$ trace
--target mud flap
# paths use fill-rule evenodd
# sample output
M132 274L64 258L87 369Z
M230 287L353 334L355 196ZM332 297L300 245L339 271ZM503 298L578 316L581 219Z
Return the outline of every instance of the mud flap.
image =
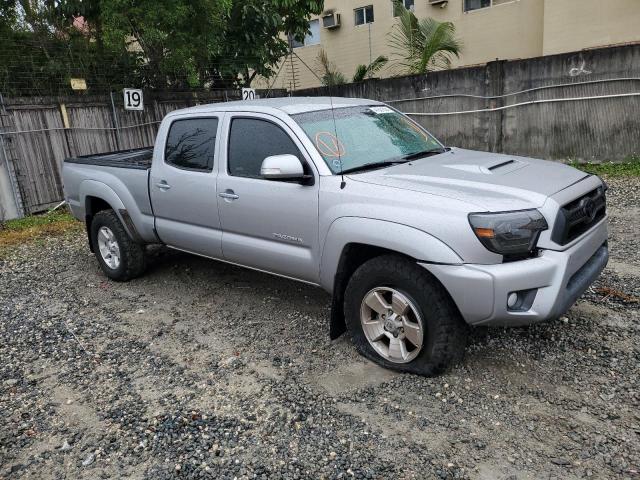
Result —
M87 232L88 243L89 249L91 253L95 253L95 249L91 236L91 222L93 217L88 215L85 216L86 234Z
M332 299L330 321L330 331L329 333L331 341L339 338L342 334L346 332L346 326L344 316L344 296L339 294L334 294Z

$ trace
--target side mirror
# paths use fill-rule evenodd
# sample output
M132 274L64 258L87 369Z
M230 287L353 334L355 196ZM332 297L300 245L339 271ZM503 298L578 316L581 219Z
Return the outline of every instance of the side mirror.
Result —
M287 154L279 155L270 156L264 159L261 166L261 176L266 179L273 180L301 180L305 179L304 169L302 163L295 155Z

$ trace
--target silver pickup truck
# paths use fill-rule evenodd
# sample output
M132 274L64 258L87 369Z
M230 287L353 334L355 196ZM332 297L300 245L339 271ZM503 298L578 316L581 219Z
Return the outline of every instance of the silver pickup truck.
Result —
M463 356L469 325L521 326L563 315L600 273L608 261L605 185L601 179L559 163L445 147L414 121L387 105L371 100L339 98L281 98L200 106L170 113L161 123L154 148L67 159L63 171L66 199L75 216L86 223L90 247L107 277L124 282L144 273L146 244L156 244L320 286L332 295L330 337L335 338L347 330L360 353L390 369L435 376Z

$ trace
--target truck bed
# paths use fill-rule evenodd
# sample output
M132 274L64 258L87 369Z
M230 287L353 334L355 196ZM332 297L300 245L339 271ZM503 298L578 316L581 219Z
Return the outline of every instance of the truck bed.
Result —
M153 147L147 147L143 148L118 151L99 154L81 156L65 159L65 162L70 163L111 167L133 169L138 169L145 170L151 167L153 152Z

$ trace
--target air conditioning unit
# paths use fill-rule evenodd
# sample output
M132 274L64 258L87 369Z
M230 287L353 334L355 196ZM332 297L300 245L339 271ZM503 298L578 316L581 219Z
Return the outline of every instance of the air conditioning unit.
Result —
M437 5L444 7L448 4L448 0L428 0L430 5L436 6Z
M339 13L331 12L333 11L329 11L322 14L322 24L324 28L329 29L335 29L340 27L341 23L341 17Z

